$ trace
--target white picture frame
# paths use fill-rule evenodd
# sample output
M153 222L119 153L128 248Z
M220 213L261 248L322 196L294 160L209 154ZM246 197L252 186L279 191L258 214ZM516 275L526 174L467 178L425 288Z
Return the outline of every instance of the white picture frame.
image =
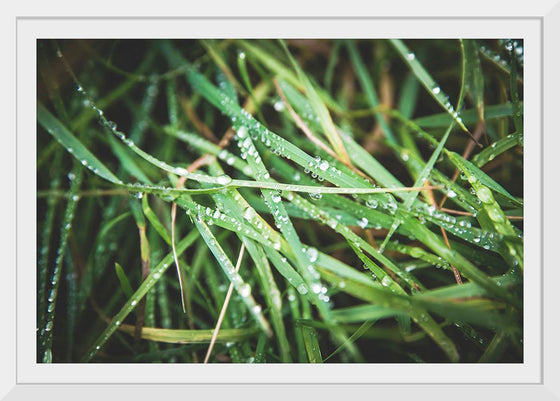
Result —
M437 2L404 2L400 4L340 5L331 9L321 4L303 5L292 1L260 8L258 3L232 8L230 3L185 6L177 12L155 5L134 9L101 0L76 11L70 3L49 6L33 1L30 10L17 5L3 15L7 56L4 67L6 100L3 109L9 111L10 129L5 132L9 146L2 147L4 170L16 173L7 178L9 199L3 199L5 218L3 248L9 256L4 265L4 285L0 295L3 311L0 396L7 400L26 399L114 398L126 396L138 399L152 399L164 393L166 397L202 397L293 396L315 394L333 399L355 394L402 399L414 397L449 400L505 397L560 400L560 386L557 381L560 352L555 336L559 327L556 308L560 300L556 289L560 276L552 252L555 241L553 228L558 216L553 200L557 191L554 185L555 160L554 149L559 145L554 123L556 101L555 90L559 88L560 59L556 42L560 36L560 4L554 1L521 5L504 2L471 2L467 10ZM35 192L34 161L18 157L21 147L35 143L35 108L35 53L30 53L33 39L48 37L148 37L155 37L419 37L522 37L526 38L525 131L538 133L525 136L525 192L529 194L525 216L526 246L525 259L533 267L525 288L525 337L525 368L507 364L481 365L463 364L315 366L305 365L275 366L177 365L148 366L142 365L61 364L47 365L35 363L34 265L36 237L25 234L35 222L35 196L25 196ZM218 15L216 9L232 11Z

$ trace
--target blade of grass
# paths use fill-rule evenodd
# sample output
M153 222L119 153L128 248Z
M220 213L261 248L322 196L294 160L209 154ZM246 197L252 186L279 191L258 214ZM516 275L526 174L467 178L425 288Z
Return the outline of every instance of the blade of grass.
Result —
M440 106L444 108L447 112L461 128L465 132L472 136L467 128L464 124L462 119L459 115L460 108L457 106L457 112L439 85L434 80L428 72L416 58L414 53L410 51L406 45L400 39L390 39L391 43L408 66L429 93L437 102Z

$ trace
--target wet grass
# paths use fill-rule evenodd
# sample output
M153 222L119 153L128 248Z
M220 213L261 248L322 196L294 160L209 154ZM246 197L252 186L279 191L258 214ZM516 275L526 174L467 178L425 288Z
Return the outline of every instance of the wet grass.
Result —
M200 41L144 40L44 40L38 42L37 257L37 360L41 362L106 362L209 363L486 362L523 362L523 43L515 40L204 40Z

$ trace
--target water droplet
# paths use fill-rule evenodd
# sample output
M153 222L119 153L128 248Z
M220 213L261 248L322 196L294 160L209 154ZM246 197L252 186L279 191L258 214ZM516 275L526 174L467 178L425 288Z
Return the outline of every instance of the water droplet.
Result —
M320 283L314 283L311 285L311 289L313 293L318 294L321 292L322 287Z
M48 321L45 327L45 331L47 331L47 332L51 330L52 330L53 326L53 321L51 320L49 321Z
M248 132L247 127L243 126L242 126L237 130L237 137L241 139L246 137Z
M320 162L319 166L318 166L320 170L325 171L328 169L329 165L329 163L325 160L324 160Z
M378 201L374 199L370 199L366 201L366 206L374 209L378 207Z
M437 95L438 94L442 91L441 90L439 86L437 86L432 89L433 94Z
M504 222L504 218L502 214L496 209L491 209L489 210L488 211L488 215L492 221L497 222L495 223L500 223Z
M117 127L117 124L113 121L107 121L106 126L107 124L107 127L113 131L116 131Z
M224 175L217 177L217 183L221 185L227 185L231 183L232 181L231 177L230 177L227 175Z
M245 211L243 215L244 218L249 221L253 221L252 220L255 216L256 215L255 211L252 207L248 207Z
M415 54L411 52L406 55L406 59L409 61L411 61L415 59Z
M136 299L135 301L134 299L132 302L131 300L131 306L135 306L137 303Z
M252 307L252 312L257 315L261 313L262 311L262 307L260 305L256 305Z
M363 218L357 221L357 223L363 230L367 226L369 222L367 218L363 217Z
M297 287L297 291L301 294L304 295L308 293L308 289L306 285L302 283Z
M318 252L316 248L312 247L311 247L307 249L306 253L307 257L311 263L313 263L317 261L318 256Z
M488 204L489 204L493 203L493 199L491 191L486 187L480 187L477 193L478 197L483 203Z
M251 292L251 288L249 284L245 283L241 285L238 292L243 297L247 297L249 296Z
M285 109L285 105L283 101L278 101L274 103L274 109L278 112L280 112L284 110Z
M381 283L383 286L389 286L392 282L392 280L389 275L385 275L382 280Z

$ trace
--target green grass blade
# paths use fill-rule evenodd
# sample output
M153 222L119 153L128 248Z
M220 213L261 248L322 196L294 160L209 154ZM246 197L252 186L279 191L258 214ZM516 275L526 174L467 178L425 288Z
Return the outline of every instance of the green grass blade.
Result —
M390 41L402 58L425 88L429 93L438 103L454 120L465 132L469 132L464 124L462 119L449 100L448 97L416 58L414 53L410 51L406 45L401 40L395 39L391 39Z
M83 165L96 174L109 181L118 184L123 183L109 170L74 136L70 132L61 122L57 119L40 103L38 103L37 114L38 121L45 129L50 134L70 153Z
M236 272L232 263L206 224L195 216L195 224L204 240L222 268L228 279L232 284L253 317L262 330L270 336L272 333L269 324L262 313L262 308L255 300L250 291L250 287L242 278L240 274Z
M45 363L51 363L53 359L52 349L55 318L55 312L58 293L65 255L68 241L76 207L79 200L77 194L82 182L82 170L77 166L72 169L71 176L70 197L67 204L60 233L60 242L50 282L51 286L47 300L45 319L41 324L41 328L39 334L39 347L41 360Z
M323 361L322 357L317 333L315 329L303 323L299 325L301 331L306 350L309 363L322 363Z
M126 298L131 298L133 294L133 291L127 276L120 264L117 262L115 262L115 272L119 281L122 290Z

